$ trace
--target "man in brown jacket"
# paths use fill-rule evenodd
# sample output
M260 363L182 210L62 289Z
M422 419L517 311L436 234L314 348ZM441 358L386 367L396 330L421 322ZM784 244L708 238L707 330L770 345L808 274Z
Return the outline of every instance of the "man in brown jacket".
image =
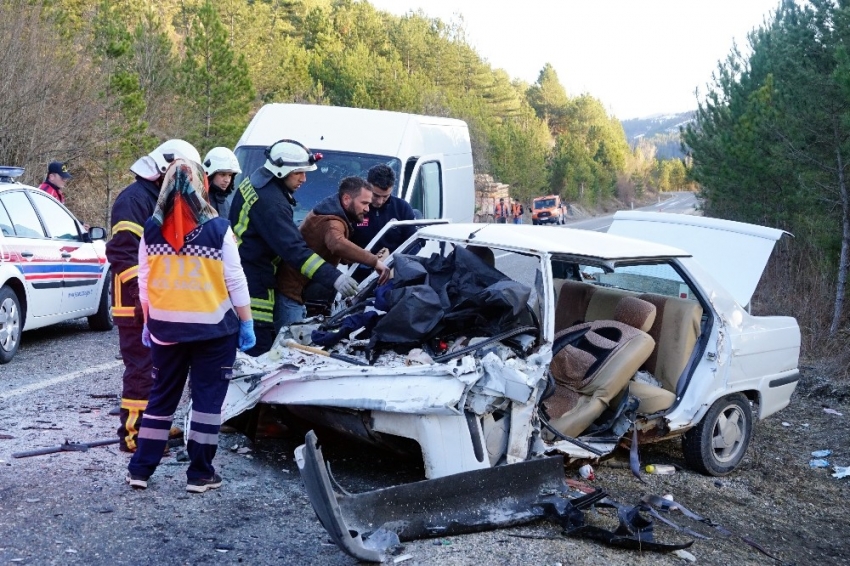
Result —
M320 201L305 218L299 229L308 247L316 253L329 264L336 266L340 263L350 264L359 263L373 268L379 273L379 284L384 283L390 276L390 270L377 256L355 244L351 241L354 225L362 221L369 208L372 198L371 187L365 179L358 177L346 177L341 181L337 195L332 195ZM282 262L277 272L277 290L286 297L299 303L304 304L303 291L310 280L287 264ZM328 295L334 290L328 289Z

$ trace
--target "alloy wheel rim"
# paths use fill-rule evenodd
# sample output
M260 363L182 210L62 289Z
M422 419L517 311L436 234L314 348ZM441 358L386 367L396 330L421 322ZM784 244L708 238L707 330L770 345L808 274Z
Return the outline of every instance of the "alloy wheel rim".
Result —
M16 347L20 324L19 315L16 305L12 299L7 298L0 305L0 348L6 351L10 351Z
M732 461L739 453L746 435L746 423L744 414L740 407L734 405L726 408L721 412L714 426L712 438L712 445L716 459L722 463Z

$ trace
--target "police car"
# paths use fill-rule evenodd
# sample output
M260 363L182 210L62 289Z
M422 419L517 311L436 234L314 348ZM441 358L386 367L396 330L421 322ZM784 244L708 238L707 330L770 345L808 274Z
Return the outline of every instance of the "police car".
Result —
M0 166L0 364L11 361L19 347L22 331L29 330L86 316L92 330L111 330L113 325L111 313L111 279L105 252L106 230L94 226L86 233L82 224L59 202L44 191L19 183L15 179L24 173L22 168Z

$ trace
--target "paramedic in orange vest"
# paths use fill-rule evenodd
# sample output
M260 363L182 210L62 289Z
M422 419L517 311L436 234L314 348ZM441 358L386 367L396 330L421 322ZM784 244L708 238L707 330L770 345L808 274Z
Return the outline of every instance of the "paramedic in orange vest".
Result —
M217 450L222 407L232 373L237 348L244 350L253 347L255 340L247 282L241 264L234 234L227 219L219 217L210 204L205 174L200 164L184 159L175 159L166 171L154 214L145 224L139 250L139 291L145 322L141 341L151 350L154 382L138 436L138 446L128 466L127 484L136 489L145 489L149 478L156 470L168 441L170 427L188 377L190 381L192 408L186 447L190 461L187 471L187 491L197 494L220 487L222 480L212 463Z
M508 213L508 206L504 203L504 199L500 197L499 202L495 207L494 214L497 223L503 224L507 223Z

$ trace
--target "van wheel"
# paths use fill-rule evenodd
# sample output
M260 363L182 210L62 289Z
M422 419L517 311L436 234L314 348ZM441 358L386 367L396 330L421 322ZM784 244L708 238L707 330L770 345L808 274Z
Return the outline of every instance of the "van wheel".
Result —
M9 286L5 285L0 290L0 364L4 364L11 361L18 349L20 342L23 321L21 319L20 303L16 294Z
M682 441L685 460L691 468L701 473L713 476L723 476L729 474L739 465L745 454L752 436L753 422L752 410L748 400L743 394L737 393L717 400L698 424L684 435Z
M111 309L112 298L113 278L110 269L106 274L99 301L99 305L97 313L87 318L89 326L92 330L99 331L107 331L113 329L113 319Z

